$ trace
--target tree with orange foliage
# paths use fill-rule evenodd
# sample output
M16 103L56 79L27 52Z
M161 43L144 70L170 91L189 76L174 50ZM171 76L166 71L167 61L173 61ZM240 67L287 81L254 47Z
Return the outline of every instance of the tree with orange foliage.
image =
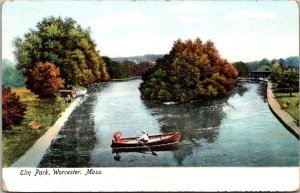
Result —
M64 82L60 76L60 69L56 67L53 63L47 62L43 63L39 62L33 69L29 70L26 82L26 87L36 94L41 98L50 98L55 97L55 94L59 92L59 89L63 87Z
M20 102L19 96L12 92L10 87L6 87L2 86L2 126L3 130L6 130L11 129L12 125L16 124L20 124L24 118L24 116L26 109L25 105Z
M195 41L190 40L184 41L179 40L175 41L171 51L161 59L157 60L157 64L154 69L149 71L142 76L143 82L140 87L142 98L147 99L151 99L163 101L168 101L187 102L200 99L211 98L225 94L235 83L238 75L237 71L227 60L222 58L212 42L208 41L204 44L198 37Z

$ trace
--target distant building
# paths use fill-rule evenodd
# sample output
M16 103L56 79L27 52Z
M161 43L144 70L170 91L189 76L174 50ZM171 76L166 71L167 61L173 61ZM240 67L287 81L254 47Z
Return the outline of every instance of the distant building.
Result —
M255 79L266 78L272 73L271 67L266 65L263 65L259 67L255 70L251 71L251 79Z

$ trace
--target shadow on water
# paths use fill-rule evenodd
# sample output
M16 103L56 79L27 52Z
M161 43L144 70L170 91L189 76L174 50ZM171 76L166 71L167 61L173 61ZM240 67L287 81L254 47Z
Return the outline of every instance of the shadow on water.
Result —
M174 156L177 161L178 165L182 165L183 160L188 156L193 154L194 150L201 148L201 143L214 143L217 138L218 138L220 126L222 120L226 115L223 111L223 106L227 104L228 98L237 90L233 90L228 96L214 100L202 102L195 102L184 104L169 104L171 105L161 104L149 101L144 101L145 104L152 113L152 114L159 122L161 128L161 132L165 133L170 132L180 131L182 135L178 150L174 150Z
M95 134L94 125L93 107L96 99L96 94L105 88L105 84L94 84L92 87L88 88L88 93L85 97L75 109L70 116L59 133L53 141L40 163L38 167L70 167L87 166L90 160L90 153L94 147L96 142L97 142Z

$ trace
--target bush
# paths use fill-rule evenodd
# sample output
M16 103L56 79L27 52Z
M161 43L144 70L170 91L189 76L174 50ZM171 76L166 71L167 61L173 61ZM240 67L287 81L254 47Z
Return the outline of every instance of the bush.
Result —
M60 70L54 64L47 62L45 63L38 63L34 69L33 70L29 70L28 75L26 82L26 87L39 96L39 98L51 98L55 97L55 93L58 93L60 88L62 87L64 82L60 76Z
M3 130L6 130L11 129L12 125L16 124L20 124L23 120L26 109L25 105L23 105L20 101L19 97L14 93L12 92L10 87L6 87L2 86L2 110Z

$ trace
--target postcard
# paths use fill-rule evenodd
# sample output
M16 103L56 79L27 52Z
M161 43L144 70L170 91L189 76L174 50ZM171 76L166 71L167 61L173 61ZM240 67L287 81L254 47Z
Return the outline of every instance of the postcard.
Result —
M2 31L2 61L2 190L10 192L113 192L246 191L299 191L299 1L7 1L1 3Z

